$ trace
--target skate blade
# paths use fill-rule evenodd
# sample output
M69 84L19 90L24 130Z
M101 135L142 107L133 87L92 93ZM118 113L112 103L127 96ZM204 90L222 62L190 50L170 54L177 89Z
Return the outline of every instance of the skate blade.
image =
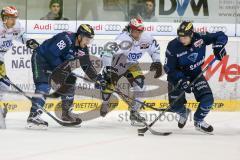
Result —
M210 135L214 135L214 133L212 132L207 132L203 130L200 128L195 127L196 130L203 133Z
M37 125L32 123L28 123L26 127L26 129L35 130L47 130L48 128L48 126L44 125Z
M144 127L145 125L143 123L135 121L131 121L131 126L138 127Z

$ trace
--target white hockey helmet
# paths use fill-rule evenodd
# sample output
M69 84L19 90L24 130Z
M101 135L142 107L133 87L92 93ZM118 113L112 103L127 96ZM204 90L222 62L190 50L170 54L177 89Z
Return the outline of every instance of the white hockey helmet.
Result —
M17 18L19 15L17 8L14 6L6 6L8 7L4 7L1 12L1 16L2 20L5 16L8 17L13 17Z

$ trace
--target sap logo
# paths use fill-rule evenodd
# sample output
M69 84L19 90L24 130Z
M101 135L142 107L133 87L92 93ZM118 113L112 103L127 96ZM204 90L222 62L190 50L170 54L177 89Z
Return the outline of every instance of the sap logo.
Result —
M205 16L209 16L208 3L208 1L206 0L198 0L198 2L196 3L197 0L159 0L159 15L172 15L176 10L179 16L183 16L190 3L194 16L198 16L201 10L202 7L203 9L203 15ZM166 8L169 8L168 4L167 7L165 1L170 1L170 9L166 10Z
M129 53L128 58L130 61L136 61L141 58L142 54L143 53Z
M204 56L203 59L192 65L190 65L190 70L194 70L196 68L200 66L204 63Z

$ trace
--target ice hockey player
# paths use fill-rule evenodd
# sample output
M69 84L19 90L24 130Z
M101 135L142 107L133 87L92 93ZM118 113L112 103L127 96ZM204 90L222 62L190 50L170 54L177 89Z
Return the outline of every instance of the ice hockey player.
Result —
M180 24L180 25L177 31L178 37L173 40L169 42L166 51L166 56L164 68L167 74L167 78L169 82L175 86L180 85L174 92L170 92L172 88L169 86L169 103L173 102L182 92L189 93L193 92L195 98L199 103L198 107L194 115L194 125L197 130L207 133L213 132L213 127L209 124L204 121L204 117L205 118L209 112L214 102L213 94L209 85L207 81L204 76L201 76L193 86L189 86L189 83L195 79L202 71L201 66L203 65L206 54L206 46L212 44L213 52L216 58L221 61L226 54L225 46L228 40L228 38L223 32L209 33L202 35L193 31L193 23L185 21ZM187 102L184 94L180 100L171 107L171 111L175 112L180 115L178 123L178 127L182 128L185 126L190 110L185 107L185 105Z
M51 88L49 82L48 84L48 79L50 75L49 72L53 71L60 65L69 60L76 59L76 58L80 60L81 67L88 77L94 80L97 79L97 74L95 68L93 67L89 57L89 53L87 45L90 43L94 36L94 30L89 24L83 24L78 27L77 33L67 32L63 32L56 35L51 38L44 41L40 46L36 48L32 56L32 65L33 77L36 88L35 93L41 93L48 94ZM49 124L40 117L42 112L41 108L45 105L45 98L34 98L32 104L29 116L27 120L28 125L26 126L29 128L37 128L45 129ZM76 78L72 76L69 76L66 81L70 84L73 84L66 93L61 95L62 103L62 120L67 121L76 121L70 114L72 110L74 97Z
M0 28L0 88L1 92L9 90L10 84L5 80L8 79L8 78L6 74L6 69L4 63L4 56L9 49L13 46L13 40L16 40L27 45L27 47L32 48L36 47L39 44L33 39L31 39L27 40L25 33L24 35L24 30L21 26L19 21L17 20L19 14L15 6L9 6L5 7L4 7L1 11L1 15ZM0 101L2 100L2 96L0 94ZM3 112L5 117L7 112Z
M106 81L108 82L106 89L102 91L102 95L103 103L101 108L100 113L103 117L108 113L109 109L109 100L111 96L112 91L107 88L111 88L113 89L117 82L122 76L126 77L130 84L132 88L133 92L133 97L138 98L140 93L142 96L144 93L144 80L145 78L139 66L139 62L138 61L146 51L150 55L152 59L152 63L150 67L150 71L156 71L154 77L155 78L159 78L162 74L162 65L160 61L160 47L156 40L148 33L144 31L144 26L143 22L141 18L132 18L121 34L114 39L115 47L109 47L115 49L111 50L105 50L102 55L103 66L104 66L102 74ZM139 110L141 106L139 103L131 102L130 111L130 119L133 124L145 121L145 118L139 114ZM124 47L118 47L125 43ZM129 47L126 47L128 43Z

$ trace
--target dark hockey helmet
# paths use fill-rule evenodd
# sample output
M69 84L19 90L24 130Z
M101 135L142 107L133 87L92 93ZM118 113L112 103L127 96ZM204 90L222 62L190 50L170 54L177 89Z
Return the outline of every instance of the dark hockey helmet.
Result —
M94 35L94 31L92 27L88 24L81 24L78 29L77 31L77 35L89 37L87 38L93 38L95 34Z
M180 37L191 36L194 31L193 30L193 24L191 22L183 21L180 25L178 29L177 30L177 35Z

